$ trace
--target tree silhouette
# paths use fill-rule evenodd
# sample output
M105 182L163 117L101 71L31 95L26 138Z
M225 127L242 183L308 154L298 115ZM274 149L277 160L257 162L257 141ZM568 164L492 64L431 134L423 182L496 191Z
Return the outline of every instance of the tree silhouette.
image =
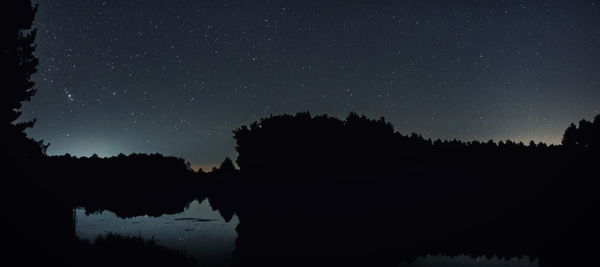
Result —
M563 136L562 145L568 148L571 147L577 147L593 149L597 149L600 143L600 115L597 115L592 122L584 119L579 122L577 127L573 122L566 130Z
M594 118L593 123L592 136L593 136L591 144L596 150L600 145L600 115L598 115Z
M583 147L589 147L593 142L594 137L593 133L593 129L594 127L593 123L584 119L579 122L577 140L578 138L578 144Z
M219 171L228 172L233 172L236 170L231 159L228 157L226 157L224 161L221 164L219 168Z
M578 136L576 124L572 123L571 123L569 127L565 130L562 140L562 145L564 146L571 147L576 145L577 143L577 134Z
M38 60L33 54L35 47L36 30L31 28L37 9L37 5L33 5L30 0L13 0L6 2L1 15L2 19L0 27L0 66L4 73L0 81L3 95L0 101L2 102L1 121L2 132L4 136L3 152L10 158L18 158L39 155L45 152L47 146L41 141L35 141L27 137L24 130L33 126L35 120L20 122L16 122L21 114L22 103L30 100L36 91L34 87L35 83L31 79L31 75L37 71Z

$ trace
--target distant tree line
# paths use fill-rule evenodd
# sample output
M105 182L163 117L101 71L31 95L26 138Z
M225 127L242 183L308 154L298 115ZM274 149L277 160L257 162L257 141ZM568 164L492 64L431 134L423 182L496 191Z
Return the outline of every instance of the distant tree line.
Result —
M597 115L592 122L588 121L584 119L579 122L577 126L573 123L565 130L562 141L563 146L568 149L578 148L595 149L600 149L600 115Z
M46 190L67 198L73 206L86 207L86 211L91 212L108 209L123 217L139 216L144 214L158 216L163 214L180 212L193 199L201 196L197 189L200 185L200 179L196 172L191 169L190 164L181 158L156 154L139 154L135 153L128 155L120 154L116 156L103 158L96 155L89 157L75 157L68 154L60 156L48 156L42 161L41 166L47 176L38 182Z
M416 133L404 135L394 130L391 124L383 118L375 120L352 113L342 120L324 115L314 117L307 113L298 113L294 115L284 115L272 116L242 127L234 131L238 154L237 163L243 172L276 172L305 174L309 173L328 172L338 175L352 176L373 175L393 175L418 167L430 167L435 164L460 160L474 164L508 164L507 160L523 157L527 161L534 161L539 159L530 156L545 157L549 152L556 153L563 152L575 147L584 147L590 150L598 146L598 131L600 116L595 117L594 123L582 120L577 128L572 124L565 132L562 146L531 142L527 144L508 140L496 142L491 140L486 142L476 141L467 142L455 140L426 139ZM419 166L426 162L428 166Z

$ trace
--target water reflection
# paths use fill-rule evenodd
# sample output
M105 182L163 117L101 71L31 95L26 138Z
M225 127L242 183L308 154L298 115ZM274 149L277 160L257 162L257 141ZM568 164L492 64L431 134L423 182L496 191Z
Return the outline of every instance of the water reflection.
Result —
M220 216L218 212L214 211L207 200L202 201L194 200L180 213L162 215L158 217L140 216L129 218L120 218L110 211L104 211L87 215L84 208L75 209L76 223L76 233L81 239L92 240L99 235L111 232L123 235L140 236L147 239L153 238L159 244L172 249L182 250L202 263L212 265L229 265L232 261L232 254L235 248L235 240L237 236L235 229L240 221L235 215L232 220L227 222Z
M166 214L156 217L146 215L127 218L121 218L111 211L102 211L86 215L86 210L82 208L75 209L76 223L76 232L79 237L86 240L92 240L96 237L110 232L126 236L140 236L146 239L154 239L159 244L172 249L184 251L204 265L213 266L226 266L232 264L237 235L236 228L240 221L236 215L228 223L218 212L213 210L208 200L200 201L194 200L182 212L174 214ZM489 259L484 257L475 258L463 255L454 257L438 256L420 257L410 263L403 262L396 266L407 267L431 267L436 266L455 267L505 267L539 267L538 261L527 258L521 259L516 258L504 259L493 257Z
M539 266L538 261L533 259L525 258L521 259L517 258L505 259L500 259L496 257L489 258L483 257L474 258L469 256L463 255L452 257L432 255L433 256L421 257L409 264L404 262L397 267L432 267L436 266L453 267L535 267Z

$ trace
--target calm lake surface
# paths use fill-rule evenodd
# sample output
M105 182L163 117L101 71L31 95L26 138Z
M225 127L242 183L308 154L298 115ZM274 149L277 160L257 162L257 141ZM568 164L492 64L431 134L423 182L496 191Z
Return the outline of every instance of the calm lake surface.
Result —
M454 257L436 256L431 256L418 258L418 259L410 264L404 263L397 266L402 267L433 267L437 266L448 267L508 267L506 266L515 267L535 267L539 266L537 260L523 259L513 258L508 260L495 258L488 259L484 257L474 258L462 255Z
M207 200L201 201L193 200L183 212L175 214L166 214L158 217L142 216L123 219L116 216L113 212L107 211L86 215L83 208L75 209L76 223L76 232L79 238L92 241L96 237L110 232L126 236L140 236L146 239L154 239L159 244L172 249L183 251L201 263L210 266L226 266L232 263L232 254L235 249L235 240L237 236L235 229L240 221L235 215L230 222L225 222L218 212L213 210ZM515 259L506 260L494 258L488 259L483 257L475 258L466 256L448 257L434 255L420 258L409 264L401 262L398 266L404 267L432 267L436 266L455 267L538 267L538 261L527 259Z
M200 262L211 266L231 264L232 254L235 248L235 240L237 236L235 229L239 222L235 215L230 222L226 222L217 211L213 211L207 199L203 201L193 200L183 212L175 214L166 214L159 217L141 216L123 219L116 216L113 212L107 211L86 215L84 208L75 209L76 223L76 235L82 239L92 240L96 237L110 232L126 236L140 236L146 239L154 239L159 244L172 249L183 251Z

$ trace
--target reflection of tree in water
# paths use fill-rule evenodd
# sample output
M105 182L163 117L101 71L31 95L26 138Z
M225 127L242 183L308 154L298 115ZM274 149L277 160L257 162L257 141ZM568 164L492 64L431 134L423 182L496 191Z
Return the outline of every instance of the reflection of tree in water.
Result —
M158 217L149 216L119 217L114 212L106 211L88 215L84 209L77 209L77 236L84 240L92 240L108 232L117 234L124 237L131 236L138 236L147 240L156 240L157 244L173 250L182 251L197 261L203 266L223 266L231 262L232 257L235 246L234 242L237 235L235 228L239 221L235 217L229 224L211 208L207 200L193 200L183 212L174 214L165 214Z
M69 197L74 201L74 206L86 207L88 211L108 209L116 212L119 216L128 217L137 216L141 212L153 216L159 216L165 213L176 213L182 211L186 204L197 198L204 198L199 194L191 194L199 190L198 178L183 159L155 154L132 154L126 156L122 154L116 157L102 158L96 156L77 158L69 155L49 157L44 161L44 170L53 173L64 173L60 179L49 179L45 185L49 188L67 188Z

